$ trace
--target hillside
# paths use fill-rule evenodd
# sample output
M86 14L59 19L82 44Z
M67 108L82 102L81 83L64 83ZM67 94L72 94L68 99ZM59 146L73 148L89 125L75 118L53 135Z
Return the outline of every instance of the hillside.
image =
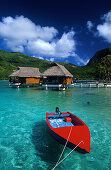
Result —
M46 69L50 67L52 62L44 60L43 60L26 55L18 52L11 52L0 50L0 78L1 80L6 79L8 79L8 77L13 71L13 70L17 69L18 66L29 67L37 67L41 70L39 71L42 72L46 70ZM76 66L70 63L64 62L59 62L60 64L64 66L73 74L75 80L76 79L93 79L95 78L92 70L94 70L93 68L84 66Z
M88 64L85 66L76 66L70 63L64 62L59 62L60 64L64 66L73 74L75 80L76 79L109 79L111 70L111 48L107 48L97 52L96 53L90 60ZM42 72L46 70L46 69L50 67L52 62L45 60L43 60L33 57L17 52L11 52L0 50L0 78L1 80L6 79L8 79L8 77L13 71L13 70L17 69L18 66L29 67L37 67L41 70L39 71Z
M95 54L90 60L87 65L87 66L91 66L95 67L96 66L101 62L102 58L108 56L106 55L111 55L111 47L109 48L107 48L96 52Z
M96 54L92 57L87 65L87 67L91 67L95 68L96 72L96 78L98 79L107 80L111 80L111 47L109 48L107 48L99 51L95 53Z
M38 67L42 73L45 69L49 68L49 67L51 63L50 61L43 60L32 57L18 52L9 52L1 50L0 51L0 79L8 79L8 77L13 71L13 70L17 69L18 66L29 67Z

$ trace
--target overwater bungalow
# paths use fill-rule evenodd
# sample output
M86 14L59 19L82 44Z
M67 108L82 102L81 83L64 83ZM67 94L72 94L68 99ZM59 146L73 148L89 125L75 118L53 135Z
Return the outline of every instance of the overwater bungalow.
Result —
M40 82L40 77L41 73L39 72L39 68L27 67L18 67L18 70L15 70L9 77L9 85L12 87L24 87L33 86L37 86Z
M73 75L63 66L57 63L53 63L51 67L45 71L44 72L42 75L43 77L43 82L42 86L47 89L50 88L58 88L59 90L63 90L71 84L71 82Z

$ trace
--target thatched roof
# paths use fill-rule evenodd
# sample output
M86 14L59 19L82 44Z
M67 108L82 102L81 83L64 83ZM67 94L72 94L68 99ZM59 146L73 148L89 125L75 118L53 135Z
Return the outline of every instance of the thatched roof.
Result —
M18 70L16 70L8 77L37 77L35 78L40 77L40 75L39 68L27 67L18 67Z
M53 66L46 70L42 75L45 76L62 76L69 77L73 77L73 75L63 66L59 64L55 63L54 62Z

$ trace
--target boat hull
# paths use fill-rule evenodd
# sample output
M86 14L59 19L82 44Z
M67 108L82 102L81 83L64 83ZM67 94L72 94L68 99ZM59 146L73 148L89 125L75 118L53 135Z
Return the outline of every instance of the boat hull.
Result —
M71 113L70 114L70 115L75 117L77 120L75 121L81 121L81 125L70 126L64 127L55 128L51 126L48 118L48 115L52 115L50 113L46 113L46 119L48 127L49 130L52 136L59 142L64 145L66 144L67 140L68 139L68 141L67 146L68 147L72 149L77 148L75 150L81 153L89 153L90 151L90 132L86 124L81 120L77 117ZM70 131L71 131L71 132L70 136L69 136ZM77 145L80 143L80 144L78 147ZM69 113L70 112L66 113L69 114ZM68 135L69 137L69 140L68 137ZM66 114L65 112L64 114ZM54 113L53 115L55 115ZM77 125L77 122L76 123Z

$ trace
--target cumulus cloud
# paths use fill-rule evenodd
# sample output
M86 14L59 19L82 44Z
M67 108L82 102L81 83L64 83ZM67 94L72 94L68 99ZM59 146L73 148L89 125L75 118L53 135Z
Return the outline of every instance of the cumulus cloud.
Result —
M55 58L50 58L50 62L51 60L53 63L54 59Z
M63 57L72 56L74 55L75 47L75 40L74 42L73 37L75 33L74 31L69 31L71 32L65 33L63 34L60 40L57 41L55 48L57 55L62 57L65 56Z
M84 59L80 58L80 60L76 63L79 65L84 64L82 65L86 65L89 61L91 59Z
M36 57L43 60L45 59L42 57ZM32 56L35 57L37 56Z
M102 24L97 25L97 27L98 35L104 38L107 42L111 43L111 11L107 12L109 13L104 14L102 18L101 18L103 22Z
M89 62L90 58L89 60L87 57L84 59L77 55L74 56L74 61L76 61L77 65L85 65Z
M75 33L74 29L70 31L66 33L66 32L63 33L60 38L58 38L58 34L59 34L58 30L53 27L47 27L49 26L43 27L42 27L39 25L37 25L34 23L29 19L23 16L17 16L14 18L10 16L6 17L4 17L0 23L0 37L4 42L8 49L9 49L15 52L22 52L27 53L30 55L35 56L39 58L49 58L50 61L54 61L56 57L57 58L61 58L62 59L70 57L68 56L75 58L78 62L83 64L84 61L76 54L76 40L74 39Z
M89 31L91 31L93 27L93 23L91 21L87 21L87 24L86 24Z
M38 25L35 25L30 19L26 18L23 16L16 16L15 18L9 17L4 18L6 17L4 17L0 23L0 34L1 36L6 38L9 39L9 38L14 39L27 40L39 38L47 41L49 41L59 32L53 27L42 27Z
M18 16L14 18L13 18L9 16L10 17L3 18L1 23L0 21L0 37L2 37L6 44L8 48L9 48L13 51L15 51L24 52L25 48L25 46L27 50L27 45L29 41L35 41L39 39L42 41L50 41L57 35L58 31L53 27L42 27L38 25L35 25L32 21L27 18L26 18L23 16Z
M34 24L30 19L26 18L23 16L17 16L14 18L10 17L6 17L2 18L2 22L0 22L0 37L2 37L4 41L8 48L9 48L13 51L17 51L22 52L28 51L29 53L33 55L46 56L60 57L64 57L64 58L74 54L75 46L75 41L73 38L73 37L75 33L74 31L70 31L67 33L63 33L62 37L59 39L57 39L58 30L53 27L47 27L49 26L43 27L42 27L39 25Z

